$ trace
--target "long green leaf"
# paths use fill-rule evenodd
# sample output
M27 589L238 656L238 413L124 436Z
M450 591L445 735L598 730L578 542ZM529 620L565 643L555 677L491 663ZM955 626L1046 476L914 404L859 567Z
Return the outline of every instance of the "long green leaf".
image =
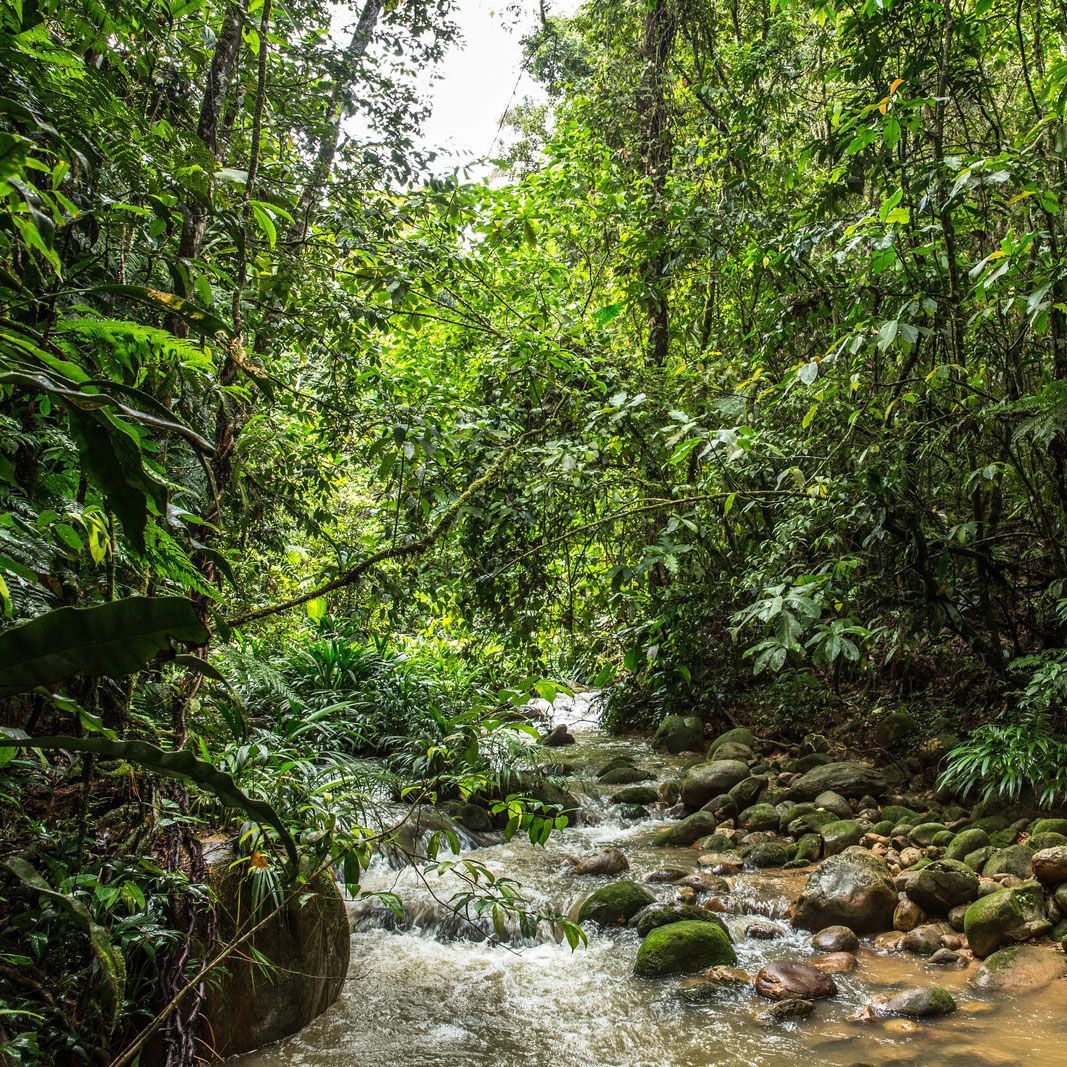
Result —
M90 608L59 608L0 634L0 696L63 683L75 675L98 675L121 676L135 673L161 654L173 655L172 641L195 646L206 644L210 636L191 601L181 597L133 597Z
M230 775L184 751L166 751L146 742L125 740L113 740L100 737L78 738L67 736L12 738L10 743L27 748L89 752L110 760L116 759L136 763L164 776L189 780L213 793L224 806L241 810L259 824L271 826L277 833L287 853L291 877L295 876L299 868L299 858L295 843L280 817L270 804L250 797L239 788Z

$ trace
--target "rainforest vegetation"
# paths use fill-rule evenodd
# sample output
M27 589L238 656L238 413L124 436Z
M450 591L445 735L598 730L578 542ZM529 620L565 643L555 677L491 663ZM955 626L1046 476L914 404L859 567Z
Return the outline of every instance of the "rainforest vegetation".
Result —
M798 739L814 728L862 748L882 717L907 710L920 736L955 748L943 766L961 785L1062 796L1067 651L1067 12L1048 0L593 0L568 18L532 4L510 12L542 94L509 110L490 166L476 180L421 147L418 82L458 36L446 0L0 0L0 741L0 1059L13 1064L130 1063L153 1034L161 1064L198 1062L195 1019L211 985L201 970L225 945L212 924L205 841L228 837L262 898L276 899L330 867L349 888L396 829L374 823L367 801L487 797L512 831L543 838L565 819L520 785L531 758L518 706L572 687L606 688L612 728L646 730L673 711ZM536 925L517 888L473 867L467 908Z

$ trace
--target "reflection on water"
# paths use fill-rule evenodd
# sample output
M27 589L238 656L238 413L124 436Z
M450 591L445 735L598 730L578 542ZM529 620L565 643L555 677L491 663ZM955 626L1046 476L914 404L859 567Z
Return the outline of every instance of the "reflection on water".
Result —
M707 1067L711 1065L958 1065L1067 1064L1067 982L1018 999L973 992L965 983L974 970L929 970L917 957L879 954L865 941L855 972L835 975L839 996L819 1002L809 1019L768 1029L754 1018L768 1003L746 987L721 990L712 1000L693 1005L677 997L680 980L649 982L630 977L638 941L631 931L589 932L589 945L573 952L549 939L510 950L464 939L454 923L441 925L442 909L433 897L446 900L456 888L431 874L428 890L411 871L392 872L383 866L368 873L366 889L394 888L404 898L410 928L393 932L376 925L372 916L356 917L349 983L337 1004L296 1037L241 1059L239 1067L424 1067ZM624 825L606 801L608 792L586 778L586 803L594 824L572 827L539 849L520 839L474 849L469 853L495 872L519 879L532 902L570 912L605 878L574 878L565 873L565 860L611 845L627 854L634 879L665 865L697 869L695 850L650 850L648 844L662 819ZM730 879L732 912L724 915L737 945L740 966L754 973L770 959L805 959L815 955L809 935L782 925L784 937L770 941L745 940L744 928L756 916L780 916L802 887L806 872L744 872ZM960 1007L954 1016L922 1023L898 1019L863 1024L848 1021L874 993L931 981L951 989ZM652 752L646 744L607 737L596 728L585 704L573 711L560 701L556 718L571 723L580 745L566 751L566 760L594 769L613 755L630 754L662 780L684 761ZM663 900L674 896L671 885L649 886Z

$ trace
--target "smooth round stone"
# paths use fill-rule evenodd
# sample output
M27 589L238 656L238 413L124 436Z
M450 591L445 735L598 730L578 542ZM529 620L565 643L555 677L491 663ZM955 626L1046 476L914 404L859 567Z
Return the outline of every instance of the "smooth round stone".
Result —
M845 951L829 953L815 957L808 961L810 965L825 973L851 973L858 965L857 957L852 953Z
M784 961L774 961L764 966L757 975L756 990L761 995L775 1000L796 999L814 1000L837 994L837 986L831 977L818 969L806 964Z
M745 937L756 940L773 940L783 936L784 932L780 927L772 923L766 922L756 921L751 923L746 927Z
M811 942L813 947L824 953L836 953L840 952L849 953L855 952L858 947L858 937L848 926L838 925L826 927L816 933Z
M775 1003L757 1014L757 1021L764 1024L772 1025L806 1018L814 1011L815 1005L813 1001L808 999L787 999Z

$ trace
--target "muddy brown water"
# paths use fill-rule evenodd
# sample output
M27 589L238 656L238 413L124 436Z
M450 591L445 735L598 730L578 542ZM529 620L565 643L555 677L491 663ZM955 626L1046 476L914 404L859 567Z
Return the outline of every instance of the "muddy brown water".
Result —
M340 1001L295 1037L238 1060L240 1067L671 1067L814 1065L1067 1065L1067 981L1018 998L976 991L968 986L978 964L960 972L929 968L915 956L882 953L864 939L855 972L835 975L839 996L819 1002L809 1019L768 1028L755 1019L769 1003L747 987L722 992L709 1002L693 1005L677 997L682 979L647 981L631 977L639 939L633 931L588 931L589 943L573 952L549 936L504 947L473 939L470 928L455 921L445 902L459 887L455 877L391 870L384 863L366 873L364 889L397 891L406 906L404 929L384 929L382 908L371 900L353 903L352 965ZM573 913L589 891L614 879L568 876L565 862L607 846L620 849L628 857L634 881L665 865L697 869L697 851L650 849L651 837L668 822L659 818L627 824L606 801L613 788L598 786L591 773L610 757L628 754L660 780L673 774L683 760L655 753L644 742L612 738L598 728L589 703L557 701L555 717L570 724L579 742L560 756L585 770L583 806L590 822L556 834L544 849L518 839L465 840L464 855L520 882L531 903ZM740 966L753 974L773 959L805 960L815 955L808 933L792 930L783 915L801 889L808 872L743 872L729 879L737 913L724 916L733 934ZM929 1021L892 1019L863 1024L848 1021L875 994L925 983L944 985L960 1006L954 1015ZM771 942L745 939L744 930L754 918L769 918L780 926L784 936ZM668 885L651 885L658 898L673 899L676 890Z

